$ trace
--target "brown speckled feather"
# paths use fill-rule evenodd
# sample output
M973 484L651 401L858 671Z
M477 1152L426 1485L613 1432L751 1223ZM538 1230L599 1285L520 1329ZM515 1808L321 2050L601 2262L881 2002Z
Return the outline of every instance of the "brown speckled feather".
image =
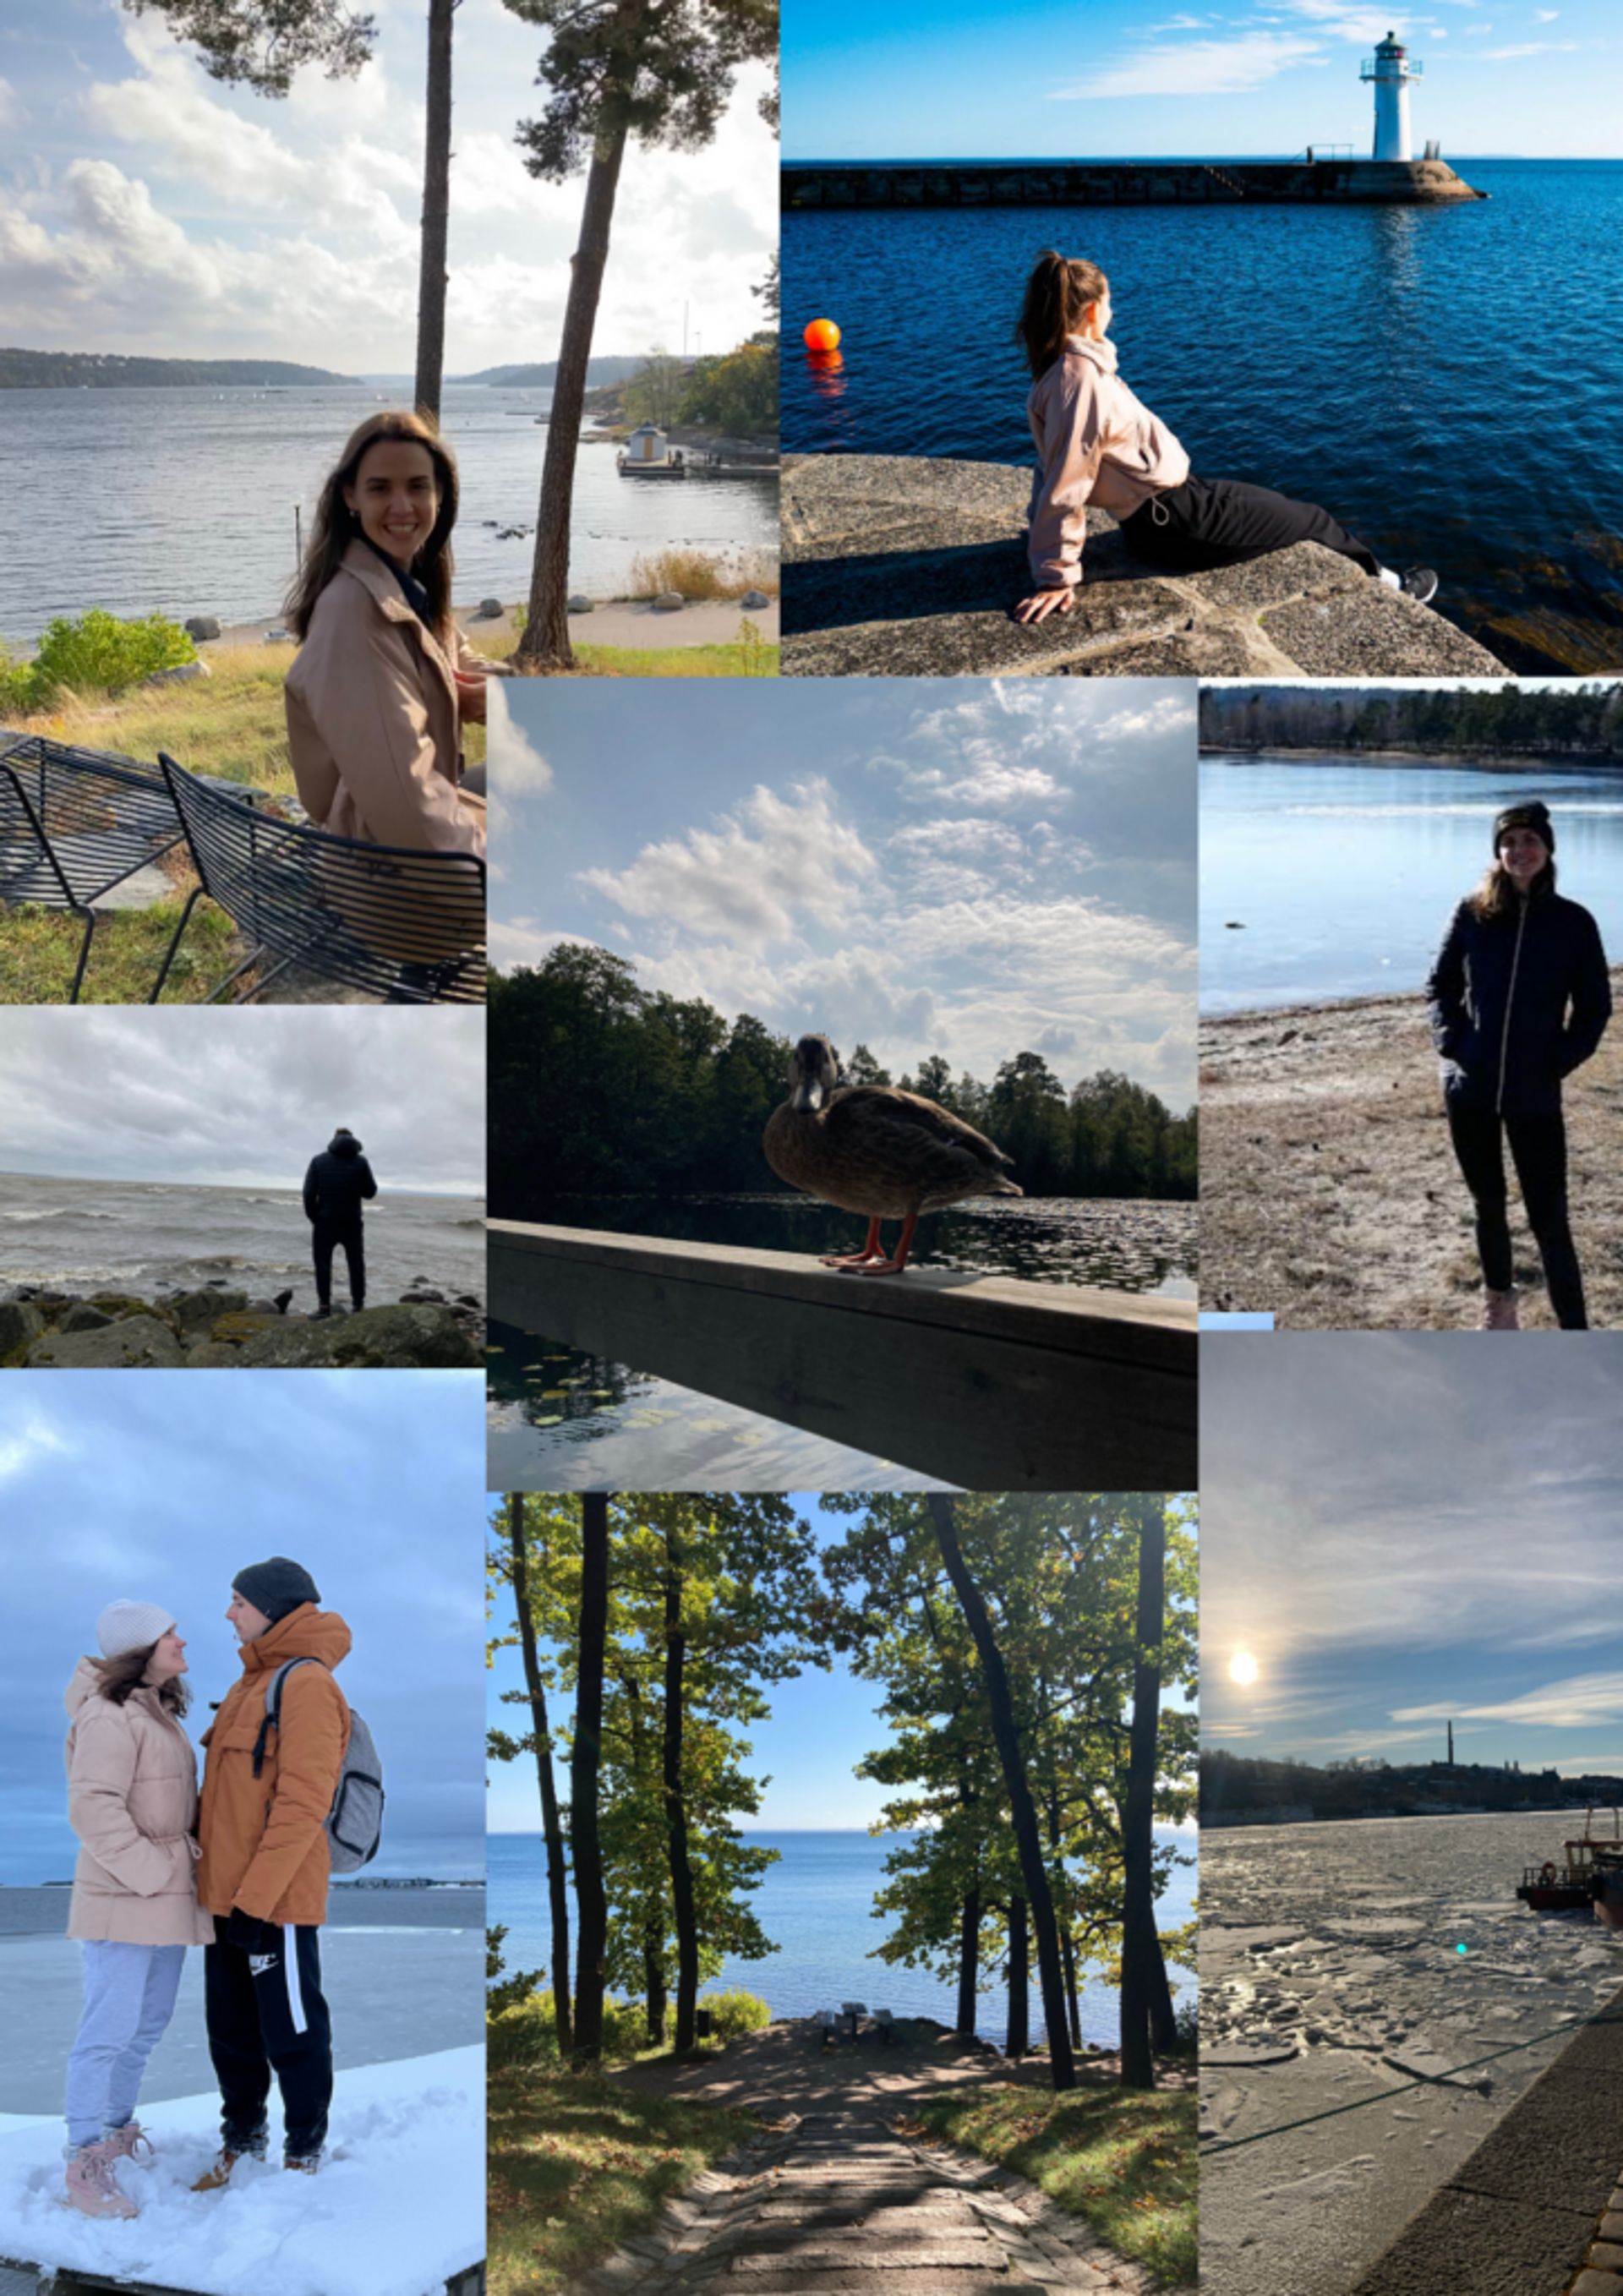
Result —
M929 1100L896 1088L871 1085L838 1087L820 1111L798 1111L787 1103L775 1110L766 1128L763 1148L771 1168L791 1185L836 1206L870 1218L898 1218L987 1194L1020 1195L1023 1192L1004 1174L1012 1160L977 1129Z

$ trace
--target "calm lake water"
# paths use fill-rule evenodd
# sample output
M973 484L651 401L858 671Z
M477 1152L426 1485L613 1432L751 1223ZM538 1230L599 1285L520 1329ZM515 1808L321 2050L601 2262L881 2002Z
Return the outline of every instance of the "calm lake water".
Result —
M166 1286L197 1287L221 1277L230 1288L272 1293L290 1284L296 1289L295 1313L315 1305L307 1224L299 1189L131 1184L0 1175L0 1284L54 1283L75 1291L124 1288L145 1297ZM484 1293L485 1242L482 1199L391 1193L380 1173L380 1195L365 1211L368 1293L374 1304L386 1304L420 1275L446 1293ZM348 1297L341 1252L335 1288L340 1300Z
M781 1852L752 1900L764 1931L779 1949L763 1962L728 1961L710 1990L741 1987L768 2001L775 2018L800 2017L849 1998L890 2008L897 2016L933 2017L951 2026L956 2014L955 1989L923 1971L868 1959L886 1934L886 1922L872 1914L873 1894L882 1885L884 1860L901 1836L873 1837L861 1832L746 1832L744 1840ZM492 1834L487 1845L490 1922L509 1927L504 1951L507 1970L547 1969L550 1943L544 1842L538 1834ZM1195 1886L1194 1835L1158 1827L1158 1841L1185 1852L1192 1863L1176 1868L1157 1908L1159 1927L1168 1930L1190 1918ZM1119 2034L1115 1989L1092 1980L1081 1993L1084 2038L1113 2046ZM1000 2045L1006 2029L1007 1988L995 1980L980 1997L977 2031ZM1031 1988L1032 2031L1039 2038L1044 2030L1034 1959ZM1193 1977L1169 1968L1178 1998L1193 1997Z
M1182 439L1201 474L1247 479L1324 503L1396 566L1423 561L1442 573L1439 608L1517 670L1579 670L1623 665L1623 351L1615 321L1615 250L1623 230L1623 162L1456 160L1461 175L1491 198L1454 208L1055 209L786 213L782 223L785 324L783 419L784 447L1030 462L1024 371L1010 338L1031 259L1046 244L1098 261L1111 278L1123 374ZM827 313L844 329L842 368L818 372L799 347L804 322ZM1535 276L1540 284L1524 325L1508 325L1504 282Z
M1556 857L1561 890L1593 911L1612 961L1623 960L1623 775L1572 768L1508 773L1444 764L1372 764L1361 758L1324 756L1312 761L1211 753L1200 763L1201 1009L1208 1015L1422 988L1451 909L1479 882L1489 861L1492 819L1504 805L1538 796L1550 805L1558 840Z
M555 1340L493 1322L489 1326L488 1472L493 1490L605 1488L870 1489L946 1488L929 1477ZM921 1265L1188 1299L1196 1297L1198 1207L1193 1203L991 1200L926 1218L912 1258ZM656 1200L574 1198L507 1207L507 1217L807 1255L857 1248L863 1223L803 1197L764 1195Z
M380 407L400 404L400 393L362 386L258 390L248 389L22 390L0 391L0 490L9 547L0 559L0 637L30 642L50 619L99 605L118 615L214 613L226 625L275 618L295 567L294 505L301 505L307 536L319 490L351 428ZM646 485L619 478L609 445L582 445L577 464L570 570L573 584L599 597L624 589L636 555L682 544L717 553L777 548L776 485L737 480ZM497 526L533 525L537 512L550 391L463 385L445 390L442 424L459 461L463 495L455 542L457 603L527 594L534 540L497 540Z
M1536 1915L1513 1896L1525 1866L1561 1858L1563 1840L1584 1830L1583 1813L1443 1816L1202 1832L1201 1988L1203 2119L1211 2137L1247 2135L1360 2096L1380 2097L1406 2077L1384 2061L1392 2055L1452 2068L1596 2011L1623 1984L1623 1939L1611 1937L1588 1915ZM1371 2261L1553 2059L1561 2043L1548 2041L1468 2077L1487 2085L1411 2091L1340 2119L1202 2161L1201 2288L1219 2296L1346 2296ZM1251 2049L1275 2062L1245 2062Z

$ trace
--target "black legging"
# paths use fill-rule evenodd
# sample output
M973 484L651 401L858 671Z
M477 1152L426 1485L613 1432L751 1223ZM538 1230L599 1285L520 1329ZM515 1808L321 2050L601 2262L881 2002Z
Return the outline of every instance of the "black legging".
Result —
M334 1250L342 1247L347 1265L353 1308L359 1309L365 1302L365 1279L364 1255L364 1231L359 1224L346 1226L318 1219L313 1225L312 1240L315 1275L319 1305L326 1308L331 1302L332 1272Z
M1121 530L1135 554L1171 572L1193 572L1243 561L1303 541L1316 541L1356 562L1370 578L1380 574L1380 562L1371 551L1324 509L1241 480L1204 480L1193 474L1181 486L1158 493L1122 522Z
M1550 1300L1562 1329L1587 1329L1583 1283L1568 1220L1565 1124L1562 1116L1501 1117L1496 1111L1463 1108L1448 1101L1447 1115L1455 1152L1475 1205L1477 1242L1484 1283L1491 1291L1506 1292L1512 1287L1512 1262L1500 1128L1508 1140L1529 1221L1539 1247Z

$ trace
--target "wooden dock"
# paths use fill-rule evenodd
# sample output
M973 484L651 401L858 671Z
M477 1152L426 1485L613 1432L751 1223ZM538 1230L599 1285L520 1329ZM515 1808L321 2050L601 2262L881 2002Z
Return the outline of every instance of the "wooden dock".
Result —
M1196 1303L914 1267L898 1279L842 1275L804 1255L696 1244L598 1231L493 1220L488 1225L488 1301L492 1318L622 1363L971 1489L1187 1489L1196 1485Z

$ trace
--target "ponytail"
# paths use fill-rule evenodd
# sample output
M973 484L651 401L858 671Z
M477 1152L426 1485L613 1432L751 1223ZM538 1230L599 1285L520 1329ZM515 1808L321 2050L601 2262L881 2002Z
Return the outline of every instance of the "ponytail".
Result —
M1014 339L1021 347L1032 377L1039 377L1062 355L1066 337L1076 332L1084 310L1109 294L1109 283L1100 267L1085 259L1066 258L1049 248L1041 252L1027 283L1021 313L1014 329Z

